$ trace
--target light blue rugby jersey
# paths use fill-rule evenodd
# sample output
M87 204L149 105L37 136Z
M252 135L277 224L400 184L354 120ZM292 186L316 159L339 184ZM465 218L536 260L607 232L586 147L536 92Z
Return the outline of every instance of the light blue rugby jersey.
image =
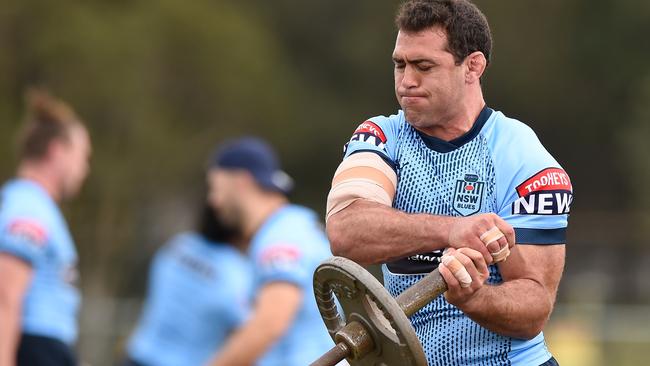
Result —
M242 324L249 314L252 283L251 265L244 255L228 244L211 243L199 234L188 232L173 237L155 256L150 271L148 294L138 326L128 345L128 356L143 365L158 366L204 365L217 353L233 330Z
M65 220L56 204L44 189L33 181L22 179L15 179L5 183L0 192L0 252L7 253L21 259L30 264L33 270L33 275L24 299L22 313L22 333L54 338L70 345L75 342L77 335L77 314L80 302L80 296L75 285L77 278L76 266L77 262L77 253Z
M542 145L532 130L522 123L485 107L470 131L457 139L448 142L420 133L408 124L402 110L397 115L373 117L359 126L346 146L345 157L358 152L369 151L379 154L397 173L398 181L393 207L406 212L453 216L468 216L481 213L496 213L514 227L518 244L564 244L569 208L572 198L572 187L568 176ZM422 343L430 365L539 365L551 359L542 332L530 341L502 336L483 328L446 301L443 295L439 297L410 318ZM441 250L405 258L382 265L385 284L391 295L396 296L439 265ZM491 264L488 284L501 284L502 279L497 266Z
M286 205L272 214L264 223L252 240L249 252L254 264L256 293L265 285L276 281L289 282L301 288L303 292L303 302L292 324L286 333L256 364L262 366L301 366L308 365L334 346L320 315L313 293L313 274L316 268L322 261L331 256L329 245L321 225L312 211L298 205Z

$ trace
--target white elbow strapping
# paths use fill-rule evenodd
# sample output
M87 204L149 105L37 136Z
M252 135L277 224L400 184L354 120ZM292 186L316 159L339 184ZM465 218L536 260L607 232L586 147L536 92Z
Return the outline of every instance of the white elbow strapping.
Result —
M333 186L328 195L327 202L327 206L326 221L333 215L344 209L357 200L364 199L390 206L392 205L392 199L382 186L372 180L360 178L356 178L343 181Z
M335 177L347 170L359 167L366 167L375 169L383 174L392 184L393 191L397 185L397 176L390 166L377 155L369 152L363 152L352 155L346 159L340 164L335 173ZM383 188L388 189L388 186Z

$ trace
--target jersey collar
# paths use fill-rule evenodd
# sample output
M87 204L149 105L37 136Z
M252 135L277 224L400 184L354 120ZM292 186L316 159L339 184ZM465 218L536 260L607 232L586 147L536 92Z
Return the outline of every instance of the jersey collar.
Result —
M427 135L417 130L417 132L428 148L441 153L447 153L455 150L474 139L479 133L487 121L494 111L490 107L485 106L480 113L470 130L461 136L450 141L446 141L432 136Z

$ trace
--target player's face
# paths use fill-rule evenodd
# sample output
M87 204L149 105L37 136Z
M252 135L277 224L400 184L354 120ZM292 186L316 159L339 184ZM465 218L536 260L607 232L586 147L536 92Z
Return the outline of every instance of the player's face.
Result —
M70 141L62 143L59 156L60 162L59 164L61 173L61 192L63 198L70 198L76 195L79 191L89 171L89 163L91 152L91 143L87 132L84 127L73 127L70 132Z
M216 210L224 225L232 229L238 229L241 224L241 210L240 198L241 192L239 183L239 173L227 170L219 169L211 169L208 173L207 179L209 188L208 199L210 205Z
M456 65L453 55L449 52L446 33L442 28L434 27L415 33L399 31L393 53L395 88L396 96L398 101L405 113L407 121L417 129L425 133L429 132L453 118L455 111L462 105L465 82L464 69L462 65Z

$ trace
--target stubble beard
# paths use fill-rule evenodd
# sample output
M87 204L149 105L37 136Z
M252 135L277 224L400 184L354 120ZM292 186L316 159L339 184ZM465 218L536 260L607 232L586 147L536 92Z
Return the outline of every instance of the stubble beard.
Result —
M215 210L225 230L234 233L241 235L243 234L243 217L244 219L243 210L233 204L226 208L220 208Z

